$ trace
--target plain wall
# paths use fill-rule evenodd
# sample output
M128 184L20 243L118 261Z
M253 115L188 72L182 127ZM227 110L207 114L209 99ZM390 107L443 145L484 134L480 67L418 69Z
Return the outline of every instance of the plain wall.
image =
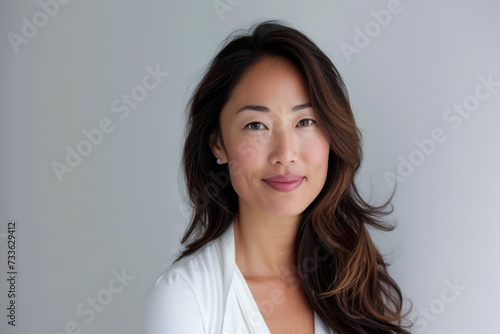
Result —
M139 333L143 298L155 280L172 261L189 218L180 160L183 145L186 101L210 60L229 33L264 19L283 19L312 38L333 61L346 82L357 123L364 136L364 159L356 184L377 204L391 194L394 184L390 177L400 174L391 217L399 223L393 232L373 234L406 298L414 301L414 316L421 315L415 332L436 333L499 333L500 319L496 314L500 293L497 285L500 272L498 263L500 223L496 210L500 196L499 158L500 90L499 3L491 0L465 1L253 1L249 0L193 1L73 1L55 6L53 0L29 0L0 3L0 253L0 332L5 333L59 333L79 328L82 333ZM8 326L7 223L16 220L16 327ZM53 165L65 164L68 151L79 149L86 154L58 178ZM109 131L94 145L86 146L83 132L100 128ZM151 71L161 71L156 87L144 91L143 78ZM138 98L127 107L121 96L133 93ZM220 16L214 6L222 3L229 7ZM379 13L389 8L390 18ZM114 279L123 273L121 284Z

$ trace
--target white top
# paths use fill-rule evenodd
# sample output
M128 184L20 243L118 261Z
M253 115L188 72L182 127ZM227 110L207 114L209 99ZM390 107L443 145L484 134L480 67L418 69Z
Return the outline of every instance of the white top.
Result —
M159 277L149 292L144 304L143 325L145 334L255 334L271 334L245 280L235 262L234 223L218 238L210 242L194 253L181 259ZM315 334L333 334L321 320L314 311L314 322Z

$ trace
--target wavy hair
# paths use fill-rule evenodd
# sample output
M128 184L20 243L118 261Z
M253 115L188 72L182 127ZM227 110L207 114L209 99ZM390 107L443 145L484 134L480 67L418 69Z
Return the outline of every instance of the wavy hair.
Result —
M370 238L367 227L390 232L395 227L383 222L382 217L393 212L385 210L393 198L395 189L387 202L379 206L373 206L363 200L356 187L354 180L362 160L362 135L355 123L345 85L338 71L328 57L304 34L280 21L270 20L253 26L247 31L236 31L226 39L209 66L190 99L188 105L189 113L182 161L192 212L191 221L181 241L185 248L174 262L198 250L221 235L230 225L238 211L238 196L230 183L228 164L218 165L209 144L211 133L220 134L219 116L233 89L245 71L265 57L282 57L292 61L302 72L318 125L329 142L330 148L327 179L320 193L301 215L295 245L296 267L308 301L312 308L327 325L338 333L410 333L401 322L410 313L402 314L403 300L400 288L389 275L386 263Z

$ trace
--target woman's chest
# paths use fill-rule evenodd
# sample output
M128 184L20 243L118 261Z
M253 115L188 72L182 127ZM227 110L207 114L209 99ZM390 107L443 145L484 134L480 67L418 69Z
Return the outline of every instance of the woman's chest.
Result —
M304 292L299 286L273 282L267 282L265 283L249 280L247 284L269 330L273 334L287 333L288 334L314 334L314 313L307 301Z

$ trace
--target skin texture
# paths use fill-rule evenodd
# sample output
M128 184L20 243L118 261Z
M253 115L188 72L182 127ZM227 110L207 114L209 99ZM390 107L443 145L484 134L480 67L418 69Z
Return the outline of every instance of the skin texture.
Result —
M238 195L239 211L235 219L235 240L236 264L243 274L271 332L310 333L313 327L313 314L296 280L291 278L294 268L293 244L297 231L300 215L317 196L323 187L327 176L329 145L316 122L314 110L309 106L293 112L292 107L310 103L307 87L299 71L293 63L286 59L265 57L244 73L221 112L220 119L222 138L212 135L210 145L215 156L228 165L232 185ZM280 192L269 186L263 179L280 174L291 173L305 177L300 187L290 192ZM252 110L236 111L247 105L268 107L269 113ZM280 298L269 304L270 297L273 293Z

